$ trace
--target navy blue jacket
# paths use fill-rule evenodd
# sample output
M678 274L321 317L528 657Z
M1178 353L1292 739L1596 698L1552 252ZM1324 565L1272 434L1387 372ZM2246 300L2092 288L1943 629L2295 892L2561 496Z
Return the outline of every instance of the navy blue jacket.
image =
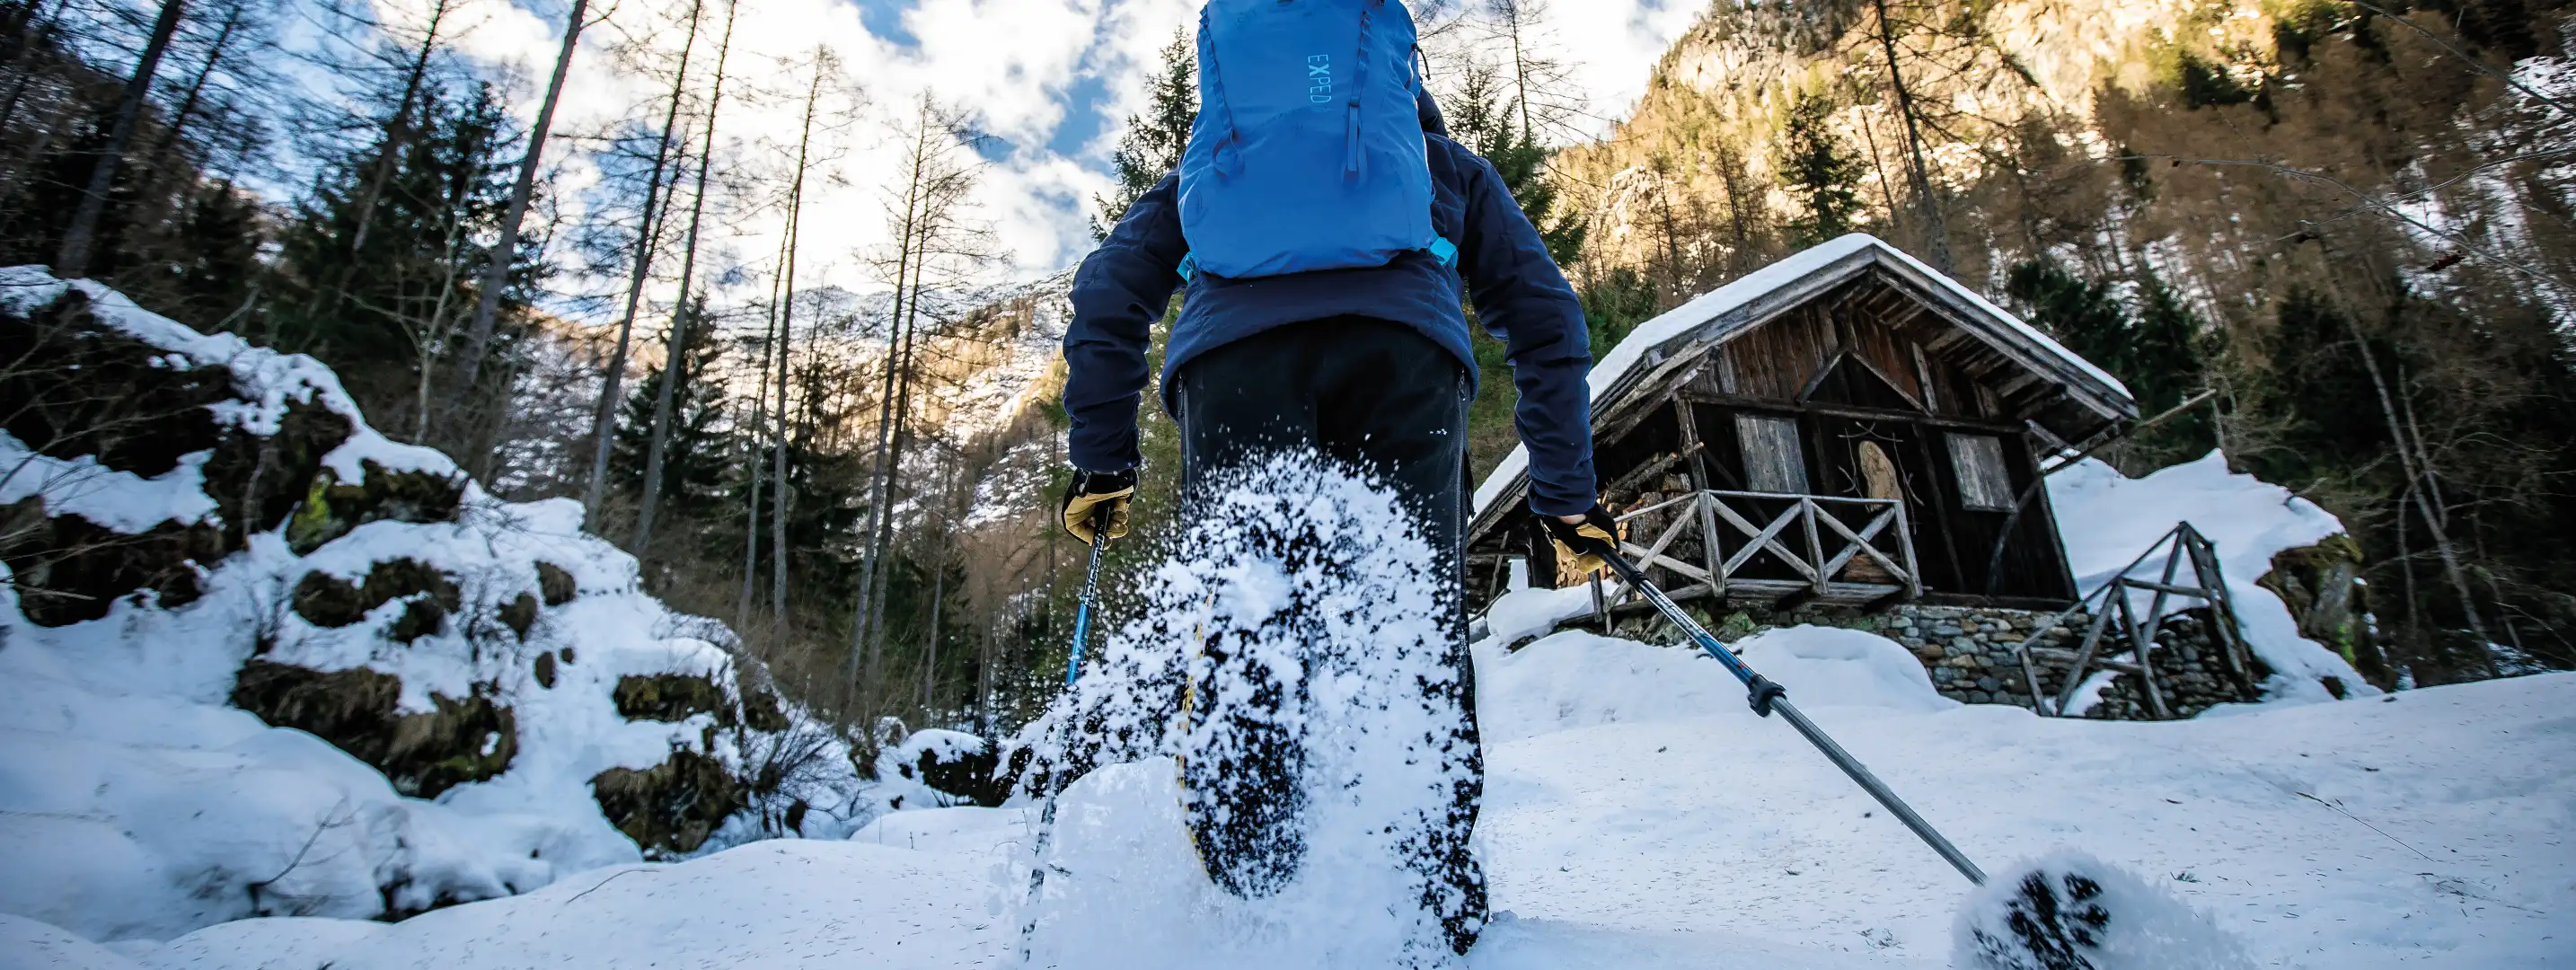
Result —
M1449 138L1437 108L1426 95L1421 101L1435 191L1433 226L1461 250L1454 270L1423 254L1409 254L1384 267L1325 271L1236 280L1197 273L1167 344L1162 386L1197 354L1270 328L1345 315L1360 315L1409 324L1454 354L1473 382L1477 375L1460 296L1463 287L1487 331L1504 340L1520 397L1514 418L1530 459L1530 506L1543 515L1583 513L1596 503L1586 375L1590 362L1583 307L1492 165ZM1081 264L1071 293L1074 317L1063 342L1069 372L1062 401L1071 419L1069 457L1078 469L1118 472L1138 464L1136 413L1147 380L1150 333L1182 281L1177 270L1188 250L1178 212L1177 176L1168 176L1137 200L1107 239Z

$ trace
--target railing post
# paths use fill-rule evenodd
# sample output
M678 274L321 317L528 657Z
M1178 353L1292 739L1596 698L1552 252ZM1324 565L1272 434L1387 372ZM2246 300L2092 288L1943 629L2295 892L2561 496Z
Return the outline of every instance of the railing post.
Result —
M1798 497L1809 566L1813 577L1811 585L1814 593L1820 597L1827 593L1829 577L1824 572L1826 558L1823 553L1816 517L1818 510L1816 504L1811 496L1802 495Z
M1906 505L1902 497L1894 500L1895 521L1898 543L1904 568L1908 600L1920 599L1921 587Z
M1696 493L1695 510L1700 524L1705 567L1708 571L1712 598L1721 605L1726 601L1728 581L1724 567L1724 557L1719 543L1720 533L1717 527L1713 505L1719 500L1713 493L1703 488Z

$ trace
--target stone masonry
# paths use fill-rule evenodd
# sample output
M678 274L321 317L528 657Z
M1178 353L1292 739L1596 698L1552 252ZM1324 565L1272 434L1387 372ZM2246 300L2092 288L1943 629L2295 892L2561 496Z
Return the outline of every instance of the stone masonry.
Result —
M1923 662L1938 693L1961 702L2032 707L2030 686L2016 652L2025 642L2073 650L2093 617L2079 610L2043 630L2055 613L2003 608L1900 604L1872 614L1845 608L1808 606L1785 611L1743 609L1713 615L1703 603L1686 603L1683 608L1723 641L1730 642L1769 629L1809 623L1875 632L1902 645ZM2168 618L2156 634L2155 670L2168 707L2179 717L2190 717L2216 704L2257 700L2260 680L2270 674L2258 666L2244 681L2231 674L2209 632L2205 611L2189 611ZM2097 719L2142 720L2153 717L2133 674L2117 674L2085 717ZM1624 613L1611 622L1612 635L1653 643L1678 644L1680 635L1657 614ZM2038 663L2041 690L2052 696L2063 687L2063 668L2054 663ZM2115 641L2102 645L2104 656L2117 656L2128 652ZM1578 617L1565 625L1598 629L1590 617Z

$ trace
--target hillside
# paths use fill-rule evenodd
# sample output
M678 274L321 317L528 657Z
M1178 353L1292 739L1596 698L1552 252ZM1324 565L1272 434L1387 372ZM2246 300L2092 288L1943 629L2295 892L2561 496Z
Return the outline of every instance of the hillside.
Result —
M2576 524L2576 495L2556 484L2576 463L2564 422L2576 397L2576 364L2563 339L2576 314L2575 168L2569 168L2568 5L2474 0L2417 4L2227 0L1891 0L1717 5L1660 62L1650 89L1609 139L1564 150L1554 165L1591 226L1589 258L1577 270L1603 339L1809 244L1855 228L1883 237L2012 309L2134 390L2144 417L2191 405L2104 455L2132 476L2222 449L2233 467L2288 486L2347 523L2380 626L2361 648L2386 655L2383 687L2575 665L2576 603L2562 594L2576 576L2554 537Z

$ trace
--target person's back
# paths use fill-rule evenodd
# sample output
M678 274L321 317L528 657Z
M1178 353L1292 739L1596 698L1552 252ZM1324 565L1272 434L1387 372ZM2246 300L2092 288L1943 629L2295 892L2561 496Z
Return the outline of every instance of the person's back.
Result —
M1414 839L1426 906L1438 913L1457 953L1471 945L1486 912L1482 876L1466 848L1482 786L1460 584L1467 411L1478 375L1460 296L1471 299L1479 323L1505 340L1520 397L1515 421L1531 457L1531 507L1560 539L1581 547L1608 540L1609 520L1596 506L1590 451L1587 336L1578 299L1493 167L1449 138L1414 66L1410 17L1392 0L1214 0L1203 14L1199 42L1202 106L1182 168L1142 196L1077 273L1066 345L1070 459L1078 472L1062 509L1067 529L1089 542L1096 527L1121 536L1139 465L1135 416L1147 379L1150 334L1176 288L1189 287L1166 348L1160 402L1182 428L1184 528L1206 482L1281 452L1307 449L1391 486L1445 563L1450 664L1461 676L1431 702L1455 713L1441 751L1461 778L1455 808ZM1216 691L1191 692L1193 737L1234 733L1223 757L1185 759L1193 836L1213 880L1237 896L1264 897L1297 875L1296 744L1265 711L1225 710ZM1300 67L1296 91L1278 90L1281 64ZM1261 696L1294 697L1296 684Z

